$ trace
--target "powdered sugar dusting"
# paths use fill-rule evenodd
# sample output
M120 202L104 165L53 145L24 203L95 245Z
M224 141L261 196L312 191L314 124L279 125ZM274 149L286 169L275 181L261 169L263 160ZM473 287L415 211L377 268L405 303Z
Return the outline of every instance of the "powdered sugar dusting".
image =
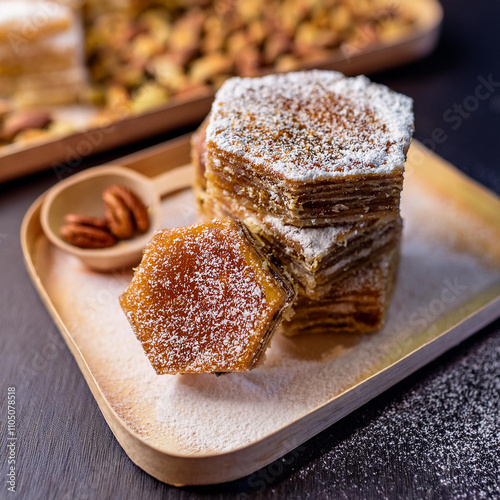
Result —
M386 327L376 334L366 336L326 335L288 339L276 334L263 366L249 373L217 377L210 375L156 375L118 304L118 298L131 279L131 273L105 275L87 272L76 259L53 248L43 238L39 243L37 261L44 264L41 277L50 297L87 361L99 386L112 406L131 428L153 444L182 452L228 451L264 437L311 411L361 380L418 347L436 333L435 323L453 313L456 321L473 311L482 294L500 293L500 271L485 267L473 253L457 250L449 237L463 222L462 212L447 213L455 222L444 225L441 199L409 183L403 195L403 210L406 221L399 278ZM191 203L191 193L185 192L164 203L167 227L192 222L193 210L179 210ZM487 228L468 227L470 233Z
M364 230L372 223L368 222L311 228L299 228L295 226L286 225L277 217L267 215L263 217L264 223L272 230L285 238L294 242L300 247L302 256L306 259L313 260L327 254L330 250L336 246L346 246L349 240Z
M282 305L277 297L268 298L262 282L266 278L261 263L256 257L251 261L246 255L251 250L236 223L229 219L225 219L156 233L146 249L143 259L126 291L121 298L121 303L133 328L157 373L243 371L251 364L258 353L261 342L268 329L267 324Z
M271 75L258 78L233 78L227 81L218 92L212 107L212 116L207 129L208 148L212 155L229 153L261 167L269 172L292 181L328 180L347 175L364 174L388 174L398 169L402 171L413 130L412 100L381 85L372 83L364 75L349 79L336 71L309 71Z
M268 214L258 214L229 200L224 201L229 207L229 212L245 222L248 226L254 227L254 233L259 233L262 227L269 233L286 242L286 247L290 247L290 242L299 248L299 254L302 259L313 261L326 255L335 247L346 246L350 240L374 225L378 222L372 220L354 223L337 224L323 227L309 227L301 228L284 223L281 218ZM225 213L219 204L215 202L216 209L215 213ZM394 218L390 216L379 220L383 223Z

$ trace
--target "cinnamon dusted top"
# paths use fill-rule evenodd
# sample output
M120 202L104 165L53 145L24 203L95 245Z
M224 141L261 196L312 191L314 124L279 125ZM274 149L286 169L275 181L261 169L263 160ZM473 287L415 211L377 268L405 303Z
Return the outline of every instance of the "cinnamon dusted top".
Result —
M208 150L221 154L229 154L260 167L264 171L290 181L304 181L327 180L349 175L390 174L395 170L402 170L413 130L412 100L381 85L372 83L365 77L348 78L338 72L316 70L264 76L259 78L233 78L227 81L218 92L212 107L212 115L207 130Z

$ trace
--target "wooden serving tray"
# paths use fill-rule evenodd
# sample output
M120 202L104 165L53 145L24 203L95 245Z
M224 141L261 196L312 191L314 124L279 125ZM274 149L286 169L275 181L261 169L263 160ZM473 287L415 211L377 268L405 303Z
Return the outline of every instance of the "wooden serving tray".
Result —
M140 467L161 481L176 485L212 484L241 478L277 459L373 398L500 316L500 199L471 180L415 141L410 150L402 202L405 229L399 278L385 329L371 336L323 335L289 338L276 334L263 366L247 374L156 376L118 305L118 297L132 276L131 270L106 275L85 270L79 261L50 245L40 227L40 208L43 196L34 203L25 216L21 231L22 248L29 274L79 366L109 426L130 458ZM188 172L184 166L189 159L189 139L184 137L122 159L121 164L151 176L170 168ZM189 223L197 219L191 189L168 195L163 204L165 227Z
M49 168L56 168L60 164L73 161L127 144L183 127L201 122L209 111L213 98L213 91L203 91L174 99L166 105L142 114L129 117L105 127L85 130L65 136L27 144L13 144L0 148L0 183ZM442 8L437 0L414 0L401 3L401 7L410 11L416 19L415 27L404 36L390 44L378 44L365 47L347 54L339 50L333 53L329 59L321 61L312 61L303 68L335 69L349 75L366 74L395 67L426 56L435 48L438 40L443 15Z

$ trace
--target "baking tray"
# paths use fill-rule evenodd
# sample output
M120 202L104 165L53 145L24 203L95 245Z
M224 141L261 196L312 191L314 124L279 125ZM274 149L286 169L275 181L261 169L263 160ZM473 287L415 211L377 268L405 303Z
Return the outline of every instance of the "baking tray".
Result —
M247 374L156 376L118 305L118 297L132 276L131 270L103 275L86 270L77 259L51 246L40 227L40 207L44 196L35 201L22 221L21 240L26 267L44 303L63 336L113 433L132 461L159 480L176 485L212 484L241 478L274 461L356 409L500 316L500 199L415 141L410 148L402 205L405 224L400 272L386 327L378 333L366 336L328 334L290 338L276 334L263 366ZM171 168L186 172L186 186L192 181L185 166L189 159L189 138L184 137L121 159L120 164L152 176ZM190 188L168 195L163 202L165 227L190 223L198 218Z
M183 127L201 122L208 112L213 100L213 92L204 90L191 93L183 97L175 98L166 105L141 114L129 117L105 127L84 130L65 136L24 144L13 144L0 148L0 183L49 168L60 168L63 163L79 161L83 158ZM442 8L437 0L413 0L401 3L401 8L411 11L416 20L415 27L404 36L389 44L378 44L367 46L348 54L341 51L333 51L329 60L313 61L303 68L335 69L349 75L367 74L395 67L426 56L435 48L438 40L443 15Z

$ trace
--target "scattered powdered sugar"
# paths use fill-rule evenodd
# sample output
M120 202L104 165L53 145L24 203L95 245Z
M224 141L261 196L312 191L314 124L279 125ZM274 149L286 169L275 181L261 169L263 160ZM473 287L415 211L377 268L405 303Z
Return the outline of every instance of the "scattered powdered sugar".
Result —
M462 223L461 213L455 212L452 224L443 225L439 199L426 200L432 195L407 185L404 192L403 209L406 222L399 278L386 327L373 336L335 335L302 336L291 339L276 334L263 366L247 374L233 374L217 377L210 375L156 375L119 306L118 299L133 275L129 272L108 275L89 272L74 258L50 246L45 239L40 240L37 259L43 266L41 278L50 297L86 360L99 386L114 409L129 426L153 444L182 452L228 451L264 437L306 414L379 369L400 358L432 337L433 325L452 313L456 321L471 311L470 299L500 288L500 272L483 266L473 254L458 251L448 244L447 234L453 234ZM167 227L194 222L192 206L191 192L183 192L164 203ZM414 207L428 204L432 214Z
M412 100L381 85L372 83L364 76L348 78L337 72L316 70L272 75L257 78L233 78L227 81L216 94L207 131L208 149L232 154L286 179L295 181L326 180L353 174L387 174L404 167L406 149L409 145L413 131Z
M420 380L413 379L398 395L393 392L380 403L355 414L347 422L337 425L334 433L324 434L314 442L315 450L320 449L321 458L300 466L296 474L303 480L315 481L318 477L333 476L348 465L347 476L356 480L344 482L339 489L335 481L325 485L321 493L321 498L372 498L377 491L376 497L419 498L497 498L499 489L498 465L500 461L500 421L497 416L500 405L500 379L498 375L500 352L498 333L489 335L439 360L431 369L419 373ZM388 471L388 475L379 475L380 470ZM399 485L392 480L399 477Z
M301 228L283 223L280 218L266 214L263 219L265 225L273 230L272 231L297 244L301 250L301 255L306 259L312 260L325 255L336 246L346 246L349 240L356 236L358 232L362 232L373 223L368 222L311 228ZM256 225L259 225L258 221L254 220Z

